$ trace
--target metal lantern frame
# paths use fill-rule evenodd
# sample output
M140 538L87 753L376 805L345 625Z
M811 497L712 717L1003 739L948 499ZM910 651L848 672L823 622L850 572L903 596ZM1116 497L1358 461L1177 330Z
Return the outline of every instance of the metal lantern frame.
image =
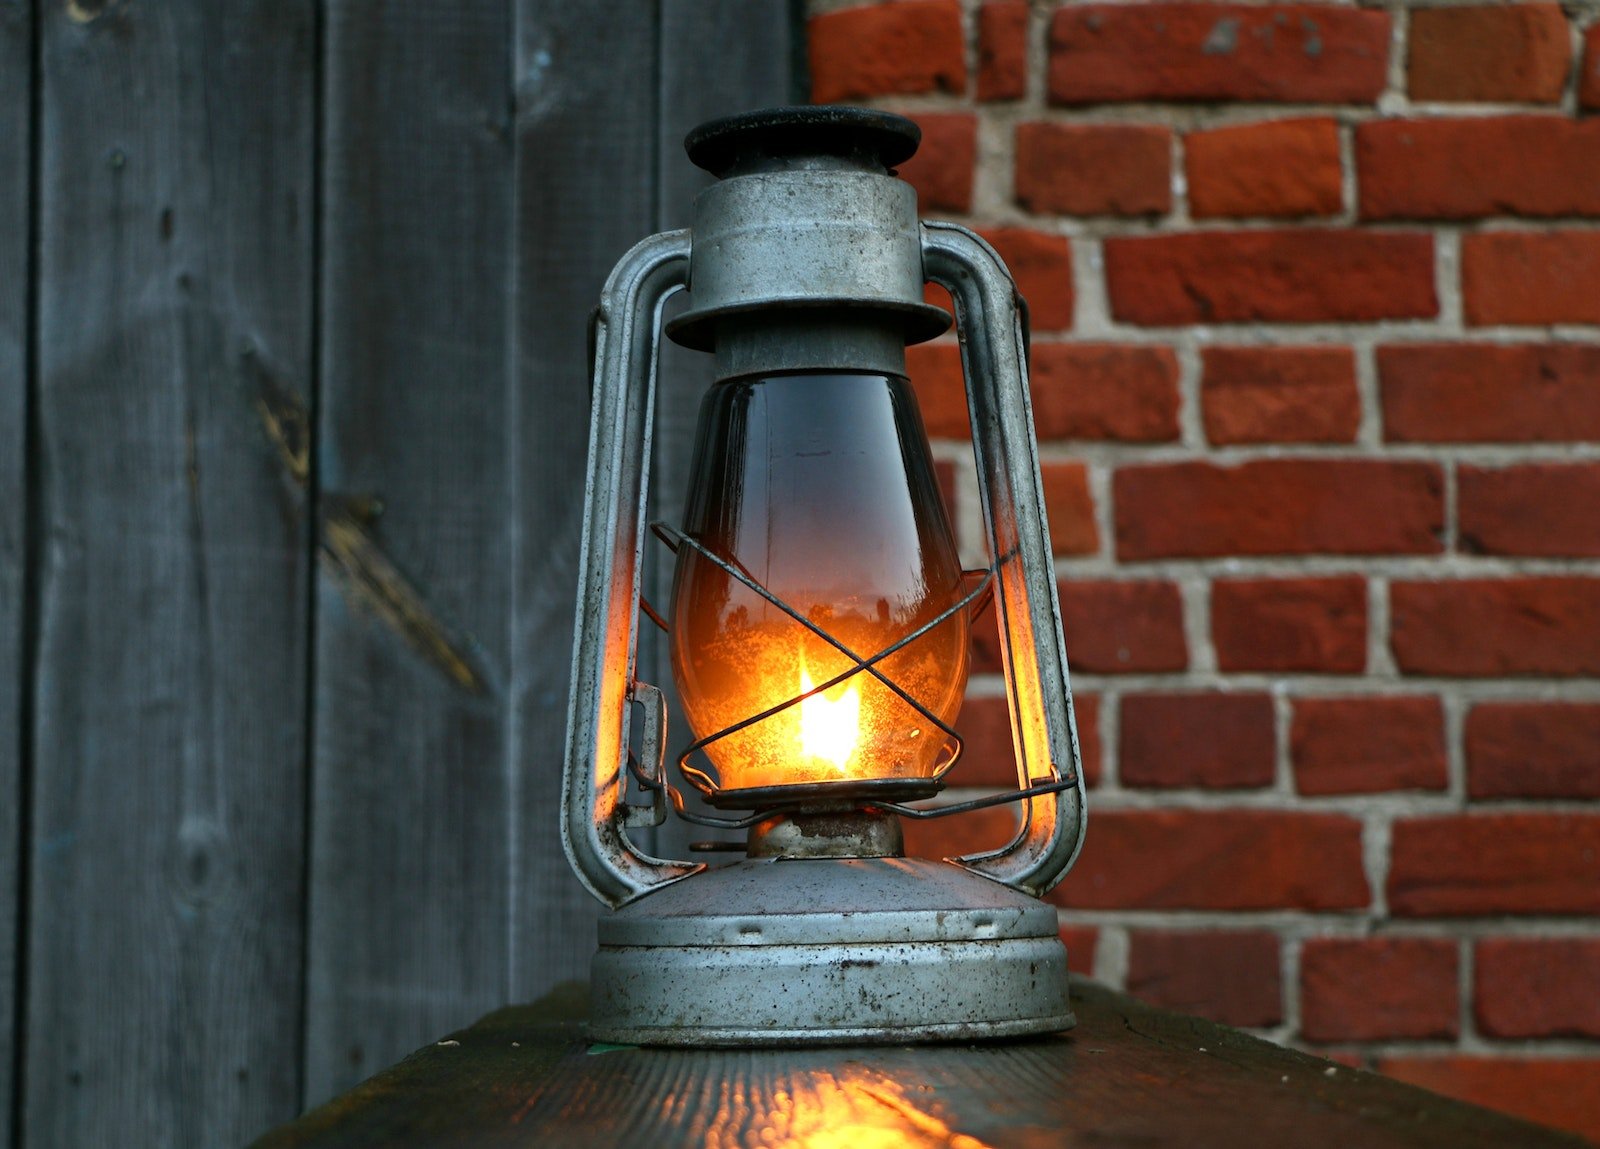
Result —
M621 912L603 921L595 976L626 1002L598 1031L622 1040L743 1044L777 1040L880 1040L1031 1032L1067 1025L1062 951L1060 1003L1036 1007L1031 1022L1000 1020L984 1002L957 1002L950 1021L938 1013L982 965L982 941L1007 942L1009 928L1028 934L1026 964L1039 965L1046 928L1056 950L1054 910L1034 900L1059 882L1081 848L1085 824L1084 788L1031 414L1023 306L1004 262L987 242L958 224L917 221L914 192L891 171L915 149L914 125L884 113L832 108L776 109L704 125L688 140L691 157L723 178L696 199L694 227L650 236L622 257L605 285L594 327L593 407L564 784L562 843L580 880L601 901ZM749 827L807 799L804 786L741 792L748 818L724 819L689 813L667 777L665 697L636 673L658 341L667 299L689 289L692 307L671 325L677 342L716 352L719 379L765 370L849 365L903 374L903 345L936 334L948 320L921 297L925 280L946 288L954 303L991 568L958 608L992 589L1018 769L1017 791L954 806L907 807L903 788L857 790L857 805L906 817L936 816L1005 801L1021 801L1025 815L1014 841L986 853L877 869L836 857L770 878L754 867L736 879L697 862L653 857L629 839L627 829L661 824L671 805L692 821ZM890 979L916 967L938 1001L854 1025L839 1011L793 1026L760 1022L760 1009L741 1022L683 1022L684 979L641 990L664 953L680 955L701 974L720 969L728 996L767 992L758 972L740 980L739 962L786 967L797 990L819 969L837 982L838 962L800 951L817 945L816 922L825 919L824 944L858 950L897 944L932 949L887 961L880 975L860 974L848 990L898 997L905 988ZM873 665L935 624L869 656L849 651L730 563L702 547L702 553L845 653L853 662L846 672L747 721L758 721ZM952 900L971 909L956 928L914 916ZM714 799L715 782L688 766L683 777ZM669 546L699 545L658 524ZM630 774L650 801L626 801ZM634 706L642 711L637 743L630 738ZM728 953L708 958L723 929ZM993 992L1028 995L1026 987L998 985ZM686 755L729 731L697 739ZM808 992L845 996L820 982Z

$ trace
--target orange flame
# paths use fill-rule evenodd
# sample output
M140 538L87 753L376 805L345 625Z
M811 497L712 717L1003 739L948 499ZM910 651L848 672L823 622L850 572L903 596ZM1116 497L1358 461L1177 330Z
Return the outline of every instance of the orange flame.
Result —
M802 755L827 762L842 776L847 773L846 766L855 752L860 738L860 694L856 683L853 679L830 690L807 697L800 703L799 738ZM805 694L815 687L802 658L799 674L800 692Z

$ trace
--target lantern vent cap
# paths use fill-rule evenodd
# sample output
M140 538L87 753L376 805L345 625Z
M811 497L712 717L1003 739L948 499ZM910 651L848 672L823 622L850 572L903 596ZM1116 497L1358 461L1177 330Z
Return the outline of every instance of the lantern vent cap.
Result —
M921 130L906 117L873 109L829 107L775 107L710 121L692 130L684 143L690 159L719 178L695 198L688 309L666 323L666 333L679 344L718 355L718 379L749 371L880 368L887 353L890 373L903 374L903 346L935 338L950 327L949 314L925 300L921 234L913 186L896 177L895 166L915 154ZM821 331L835 348L828 361L819 362ZM804 312L806 329L796 331L791 319Z
M685 148L691 161L719 178L767 170L778 170L821 160L834 160L838 166L886 175L914 154L922 138L918 124L903 116L879 110L836 106L794 106L763 109L709 121L693 129L685 139Z

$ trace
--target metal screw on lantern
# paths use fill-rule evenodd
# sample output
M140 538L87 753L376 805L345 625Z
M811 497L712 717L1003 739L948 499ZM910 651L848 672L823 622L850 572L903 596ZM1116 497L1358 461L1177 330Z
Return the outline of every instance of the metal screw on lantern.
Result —
M595 329L594 407L564 786L562 841L578 877L607 906L592 970L591 1034L599 1040L662 1045L896 1042L1044 1033L1071 1027L1065 959L1053 908L1038 900L1069 868L1084 837L1084 795L1028 399L1023 308L1001 259L981 239L957 225L917 222L913 190L893 174L921 139L910 120L877 111L825 107L766 110L704 124L687 138L690 159L720 178L696 199L693 229L651 236L622 258L605 287ZM691 305L667 330L676 342L714 355L716 380L703 405L694 476L682 525L652 524L678 564L667 618L639 597L658 329L664 301L686 287ZM925 279L948 288L956 309L992 567L965 573L958 566L905 372L905 346L943 333L950 317L922 297ZM1017 790L977 802L927 807L962 752L953 723L965 686L968 625L993 602L1019 767ZM1002 849L938 862L904 859L899 819L939 817L1002 802L1020 802L1022 830ZM670 630L674 673L694 738L677 763L680 776L724 816L692 812L667 771L664 696L634 673L639 614ZM661 824L670 810L691 821L749 831L745 859L720 867L652 857L628 838L628 828Z

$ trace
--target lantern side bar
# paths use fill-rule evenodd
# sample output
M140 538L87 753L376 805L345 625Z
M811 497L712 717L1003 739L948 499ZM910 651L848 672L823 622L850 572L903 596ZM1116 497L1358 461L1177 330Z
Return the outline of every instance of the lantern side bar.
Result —
M703 869L703 865L657 859L644 854L626 837L624 795L637 624L640 560L644 539L644 506L656 369L655 332L664 301L687 284L691 245L688 229L654 235L633 247L614 268L602 293L596 331L591 427L563 789L562 842L569 861L587 890L613 908ZM643 765L658 772L659 761Z
M1033 427L1026 361L1015 286L1002 260L987 243L967 229L948 223L926 222L921 226L925 274L947 289L954 300L986 526L997 570L995 600L1021 788L1072 776L1075 787L1028 800L1025 826L1014 842L998 851L951 859L972 872L1039 897L1053 887L1069 869L1081 848L1085 827L1085 794Z

